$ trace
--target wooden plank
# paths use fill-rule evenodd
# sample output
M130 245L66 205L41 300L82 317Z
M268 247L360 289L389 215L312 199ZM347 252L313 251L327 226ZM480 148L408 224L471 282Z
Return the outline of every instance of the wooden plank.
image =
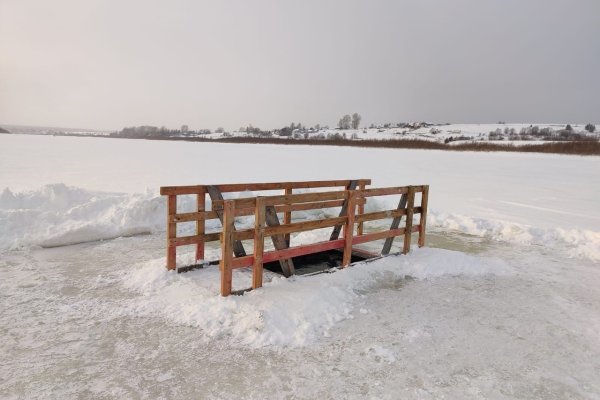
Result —
M411 239L412 236L410 232L412 232L413 212L414 203L415 191L414 187L410 186L408 193L408 199L407 210L406 221L405 225L407 233L404 235L404 239L403 254L407 254L410 251Z
M406 210L400 209L394 210L387 210L375 212L368 213L356 216L355 219L356 223L391 218L400 217L406 215Z
M350 264L352 252L352 247L354 232L355 215L356 207L356 201L358 193L354 190L350 190L349 193L346 216L346 220L347 219L344 231L344 252L343 254L342 269Z
M401 196L397 209L397 211L402 211L402 214L395 216L390 227L390 231L398 228L402 218L402 216L407 214L406 208L408 196L407 192ZM386 256L390 251L395 237L388 237L385 242L383 246L381 254Z
M330 240L334 240L338 239L343 225L341 224L335 226L330 236ZM346 198L342 207L339 214L340 217L346 216L347 212L349 198ZM358 184L358 181L354 180L350 182L346 188L348 190L355 190Z
M308 254L311 254L324 251L343 248L344 244L344 239L339 239L334 241L330 241L320 242L312 244L292 247L287 249L272 251L264 253L263 260L264 263L285 259Z
M292 220L292 215L291 210L286 210L284 213L284 224L291 224ZM287 247L290 247L291 237L290 233L286 233L285 236L285 240L287 244ZM293 193L293 189L291 188L286 188L284 194L287 195L292 195Z
M325 201L320 201L303 203L283 204L275 205L277 213L296 211L303 211L308 210L339 207L343 206L345 200L329 200ZM243 208L236 208L235 213L236 216L242 216L253 215L255 208L253 207L247 207ZM205 218L206 220L219 218L216 211L205 211ZM211 204L213 205L213 210L222 210L223 201L215 201ZM362 205L366 204L366 199L358 199L357 204ZM190 213L190 220L194 220L195 214L197 213ZM177 214L182 216L187 217L187 214Z
M351 180L323 180L321 181L306 181L284 182L256 183L223 184L215 185L222 193L229 192L255 191L258 190L272 190L295 189L324 188L323 187L346 187ZM371 185L371 179L358 179L358 181L367 185Z
M210 196L212 201L217 200L223 200L222 194L219 189L214 186L206 186L206 189ZM236 257L241 257L246 255L246 253L242 243L238 240L234 240L233 247L234 253ZM223 224L223 211L217 211L217 215ZM233 209L237 208L235 203L231 203L233 208ZM235 200L227 200L230 201L235 202ZM232 230L235 231L235 225ZM232 213L231 217L234 218L234 216Z
M206 214L206 212L190 212L188 213L181 213L175 214L170 216L169 222L178 223L197 221L203 218L205 218ZM216 212L215 215L216 217Z
M204 190L206 186L215 186L221 193L230 192L236 192L262 190L280 190L288 188L295 189L301 189L331 187L346 187L351 180L327 180L325 181L308 181L286 182L254 183L226 184L176 186L164 186L160 188L160 195L174 195L199 194ZM358 179L357 181L366 185L371 185L371 179Z
M231 294L232 286L232 268L231 263L233 256L233 251L234 213L233 215L234 207L234 203L231 201L226 201L223 216L223 230L221 246L222 253L220 266L221 280L221 296L227 296Z
M197 194L201 193L204 189L204 185L195 185L191 186L168 186L160 188L160 195L178 195L193 194Z
M262 197L266 207L265 216L266 224L270 227L280 226L279 221L275 208L267 205L267 201L268 197ZM292 259L281 259L279 260L284 276L288 277L295 274L295 270L294 265ZM283 235L272 235L271 237L274 247L278 250L282 250L288 248ZM267 229L265 229L265 235L267 235Z
M231 265L233 270L234 269L248 267L253 267L254 257L253 255L247 255L249 256L239 257L233 257ZM264 259L263 262L264 264Z
M359 197L363 198L370 197L378 196L393 195L408 193L408 187L397 187L375 188L367 189L359 191Z
M171 244L172 239L176 238L176 223L170 222L170 216L177 213L177 197L174 195L169 195L167 201L167 264L166 266L168 270L176 270L176 245Z
M425 244L426 226L427 211L428 205L428 200L429 186L425 185L422 192L421 205L420 219L419 226L420 227L419 231L418 246L422 248Z
M365 199L363 198L364 199L360 199L359 198L360 202L358 202L358 214L362 215L363 214L365 213ZM357 231L357 235L362 235L363 233L364 228L364 224L362 221L358 222ZM365 183L361 182L359 185L359 190L363 190L367 188L366 187Z
M201 193L197 194L197 211L201 215L196 221L196 235L202 238L197 244L196 249L196 255L195 257L196 261L204 259L204 244L205 222L204 216L205 206L205 199L206 195L204 189Z
M289 233L301 232L311 230L325 228L335 226L338 224L346 222L346 217L335 217L331 218L316 220L312 220L303 222L299 222L286 225L278 225L269 227L265 229L265 236L282 235Z
M361 235L353 238L353 244L360 244L368 242L373 241L384 239L392 237L404 235L405 233L405 228L397 228L399 229L388 230L379 232L375 232Z
M253 262L252 281L252 286L254 289L262 287L263 273L263 263L264 241L264 236L266 207L265 206L263 197L258 197L256 202L255 221Z

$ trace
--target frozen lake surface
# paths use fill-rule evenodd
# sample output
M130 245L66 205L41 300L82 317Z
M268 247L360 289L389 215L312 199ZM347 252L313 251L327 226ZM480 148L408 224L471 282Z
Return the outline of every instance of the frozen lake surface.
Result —
M9 188L0 194L0 398L433 398L499 398L592 399L600 397L600 215L600 158L523 154L498 154L321 147L239 145L0 135L0 189ZM371 178L376 186L430 183L431 187L429 249L416 249L409 255L358 266L333 274L282 280L274 276L264 288L241 297L219 298L216 267L178 275L164 271L164 201L156 194L159 185L253 181ZM243 286L248 272L238 271L233 280ZM340 173L347 160L356 160ZM273 162L287 167L272 169Z

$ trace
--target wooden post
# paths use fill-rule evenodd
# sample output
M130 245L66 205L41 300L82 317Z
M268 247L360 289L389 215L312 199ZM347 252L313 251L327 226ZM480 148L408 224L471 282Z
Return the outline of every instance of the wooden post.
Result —
M423 188L421 202L421 210L419 226L419 236L418 243L419 247L423 247L425 245L426 225L427 212L428 202L428 196L429 186L425 185Z
M256 197L255 220L254 245L254 256L252 276L252 288L254 289L262 287L263 273L263 263L264 241L265 215L265 204L264 197Z
M343 225L338 225L336 226L335 226L330 237L330 240L334 240L338 239L339 236L342 229ZM347 212L349 199L347 198L344 202L339 214L340 217L346 216ZM358 182L357 180L353 180L347 185L346 190L350 190L353 191L356 189Z
M365 205L362 201L358 206L358 214L364 214L365 209ZM358 223L357 231L357 235L362 235L363 233L363 222ZM359 186L359 190L363 190L367 187L366 186L364 182L361 182Z
M168 195L167 220L167 264L166 266L168 270L176 270L176 246L171 243L171 239L175 239L177 235L176 229L177 225L175 222L172 222L172 216L177 213L177 195Z
M212 200L224 200L221 192L215 185L210 185L205 187ZM235 240L233 243L233 250L236 257L241 257L246 256L245 250L241 241ZM219 210L215 210L219 219L224 226L223 211ZM235 226L233 226L233 230L235 231Z
M203 236L205 233L205 218L203 213L202 216L199 216L196 222L196 235L201 236L202 237L197 244L196 249L196 261L200 260L204 260L204 240ZM206 192L202 189L201 193L197 194L197 212L205 212L205 198Z
M230 200L226 200L224 203L223 222L223 231L221 234L221 247L222 251L220 267L221 277L221 295L226 296L230 295L232 290L232 268L231 264L233 256L233 244L234 222L234 214L235 210L234 205L234 201Z
M291 216L292 216L291 211L288 211L284 213L284 224L290 224L292 219ZM292 234L289 233L285 234L285 240L288 247L290 246L291 239L291 235ZM285 195L292 195L293 193L293 189L291 188L286 188L285 191Z
M350 264L352 253L352 242L354 231L354 225L356 206L357 192L354 190L348 190L348 197L347 218L344 231L344 249L343 256L342 267L346 267Z
M387 255L390 251L395 237L392 236L386 239L381 253L383 255ZM402 194L397 208L398 210L405 209L407 204L407 194ZM393 230L398 228L402 218L403 217L399 216L393 219L389 230Z
M410 250L412 232L413 210L414 204L415 190L413 186L409 186L408 191L408 199L404 238L403 254L407 254Z

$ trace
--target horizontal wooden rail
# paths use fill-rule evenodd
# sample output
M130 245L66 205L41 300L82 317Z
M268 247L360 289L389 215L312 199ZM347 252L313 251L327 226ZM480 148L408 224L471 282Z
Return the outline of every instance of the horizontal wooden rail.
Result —
M322 181L307 181L285 182L253 183L225 184L211 185L219 189L222 193L231 192L258 191L265 190L300 189L304 189L330 187L347 187L352 180L324 180ZM205 187L210 185L192 185L190 186L164 186L160 188L160 195L178 195L197 194L204 193ZM359 184L366 185L371 185L371 179L358 179Z
M281 234L293 233L325 228L334 226L345 223L347 218L345 217L334 217L330 218L318 220L314 220L303 222L299 222L288 224L270 227L265 228L264 236L271 236Z

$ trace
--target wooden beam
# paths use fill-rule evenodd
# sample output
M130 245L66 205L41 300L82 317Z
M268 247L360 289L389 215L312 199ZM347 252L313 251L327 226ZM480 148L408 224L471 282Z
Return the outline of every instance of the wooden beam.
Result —
M394 230L398 228L401 221L403 215L406 215L407 212L405 208L407 203L408 195L406 193L401 196L397 209L397 211L401 211L401 214L395 216L390 227L390 230ZM394 240L394 236L387 238L383 246L381 254L386 256L390 251Z
M404 236L403 254L407 254L410 251L412 226L413 218L413 211L415 194L415 190L413 186L409 186L408 197L407 211L406 220L405 227L406 225L406 232Z
M174 195L169 195L167 201L168 204L167 209L167 257L166 255L167 262L166 266L168 270L176 270L176 246L171 243L171 240L176 238L176 223L171 222L170 216L177 213L177 197Z
M196 210L200 215L196 222L196 235L202 238L196 245L196 253L195 257L196 261L204 259L205 249L204 244L205 222L204 214L205 208L205 200L206 194L204 190L201 193L197 194L197 205Z
M419 227L420 227L419 231L418 246L422 248L425 244L426 228L426 223L428 203L428 198L429 186L425 185L422 192L421 203L421 207Z
M330 240L334 240L338 239L339 236L343 225L341 224L335 226L330 236ZM346 216L347 212L349 198L346 198L342 207L339 214L340 217ZM358 184L358 180L352 180L348 185L345 190L355 190Z
M214 186L205 186L210 196L212 201L219 200L223 200L222 194L220 190ZM238 240L235 240L233 244L233 250L236 257L241 257L246 255L246 253L242 243ZM218 210L217 214L222 224L223 224L223 211ZM235 203L231 203L233 208L232 213L235 211L236 205ZM235 200L227 200L230 201L235 202ZM235 231L235 225L232 230ZM231 217L234 218L234 215L232 214Z
M313 220L302 222L298 222L286 225L273 225L265 229L265 236L283 235L289 233L293 233L336 226L338 224L346 222L346 217L334 217L332 218L323 219L317 220Z
M263 197L257 197L255 215L254 249L253 255L254 257L252 275L252 288L254 289L262 287L263 275L263 263L264 241L264 236L266 207L265 206Z
M389 230L377 232L366 234L353 238L353 244L360 244L372 241L379 240L391 237L405 235L407 229L403 228L399 228L397 229ZM418 228L417 226L413 226L412 231L416 232Z
M266 207L265 216L266 224L270 227L275 227L280 225L275 208L267 205L266 196L263 200ZM279 259L280 263L284 276L288 277L295 274L295 270L294 265L292 259ZM277 250L282 250L288 248L284 236L280 234L276 234L271 236L272 241L274 246ZM265 236L267 233L265 228L265 230Z
M364 199L360 199L359 198L360 202L358 202L358 214L361 215L365 213L365 199L363 198ZM357 231L357 235L362 235L363 233L364 228L364 224L362 221L358 222ZM363 190L367 188L364 182L359 183L359 190Z
M368 197L391 195L403 194L408 192L408 187L388 187L384 188L372 188L359 191L359 197L365 198Z
M284 224L291 224L292 220L292 215L291 210L286 210L284 213ZM289 246L290 248L291 237L290 233L286 233L285 236L285 240L288 248ZM285 189L285 195L292 195L294 190L290 187Z
M350 264L352 252L352 247L354 232L355 216L356 206L357 192L354 190L350 190L348 199L346 223L344 231L344 251L343 256L342 267L346 267Z
M263 257L263 262L266 263L278 260L309 254L335 249L343 248L344 244L344 239L339 239L335 241L330 241L320 242L308 245L297 246L286 249L267 252Z
M294 189L322 188L323 187L342 187L347 186L350 180L325 180L321 181L307 181L285 182L251 183L229 184L217 184L209 185L216 187L221 193L230 192L255 191L260 190L280 190L289 188ZM199 194L207 185L192 185L190 186L165 186L160 188L160 195L174 195ZM358 179L359 182L367 185L371 185L371 179Z
M225 204L223 219L223 230L221 242L221 249L222 251L220 267L221 279L221 295L226 296L230 295L232 290L232 266L231 264L233 256L233 251L234 213L234 203L231 201L226 201Z

